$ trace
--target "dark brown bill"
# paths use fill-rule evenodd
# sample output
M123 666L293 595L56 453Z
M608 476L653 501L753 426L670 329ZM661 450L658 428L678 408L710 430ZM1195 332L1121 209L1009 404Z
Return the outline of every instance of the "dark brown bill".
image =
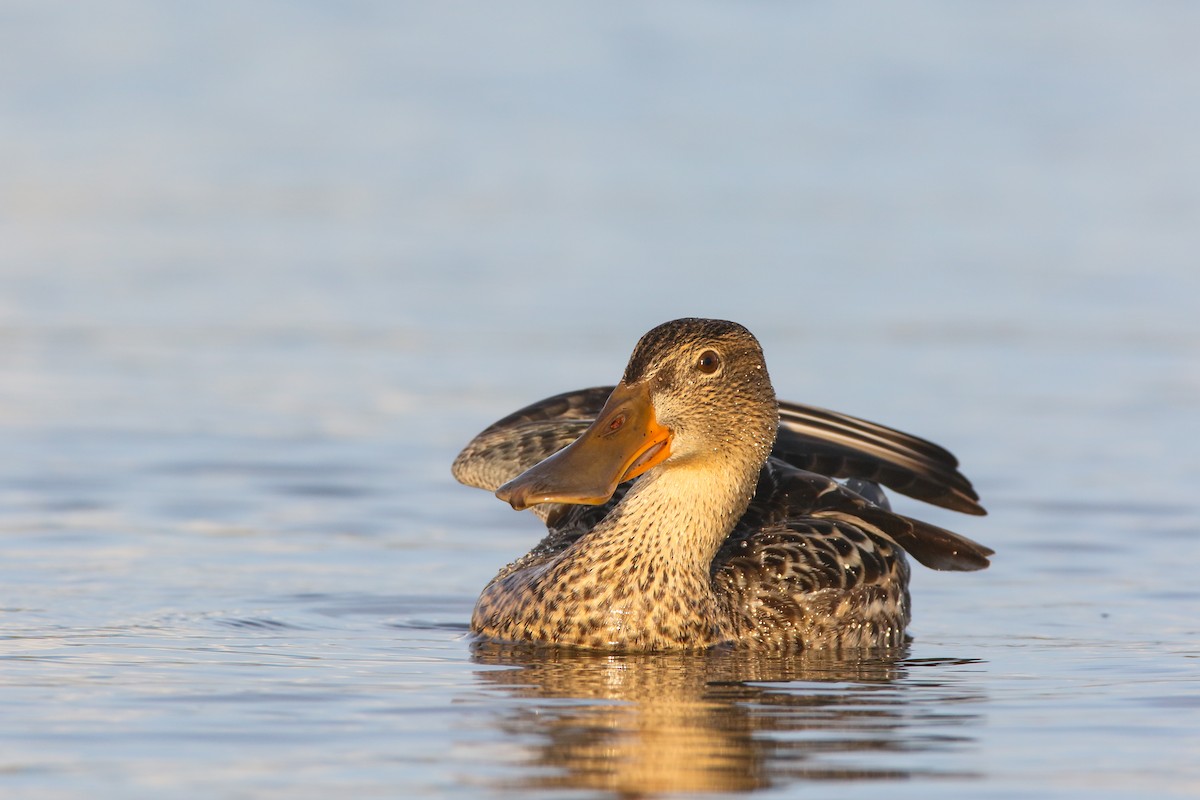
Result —
M634 478L665 460L670 454L670 431L658 423L647 387L621 384L615 388L596 420L575 442L531 468L496 491L496 496L520 510L542 503L602 504L610 498L620 483Z

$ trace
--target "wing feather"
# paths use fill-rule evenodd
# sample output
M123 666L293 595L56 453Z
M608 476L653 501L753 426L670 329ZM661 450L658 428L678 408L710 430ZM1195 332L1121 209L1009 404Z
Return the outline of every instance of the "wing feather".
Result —
M877 482L916 499L966 513L981 515L985 513L969 480L958 469L958 461L949 451L924 439L876 423L817 407L783 401L780 405L780 429L772 456L798 468L836 478L856 478ZM599 412L614 387L604 386L555 395L521 409L489 426L469 443L454 461L453 473L460 482L492 491L575 440Z

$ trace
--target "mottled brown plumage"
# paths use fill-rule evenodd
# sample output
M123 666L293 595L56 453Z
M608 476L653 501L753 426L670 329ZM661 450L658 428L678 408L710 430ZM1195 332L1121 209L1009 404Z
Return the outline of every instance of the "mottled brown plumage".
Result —
M877 483L948 508L982 515L976 494L949 452L924 440L836 412L776 401L758 342L744 327L724 321L684 319L658 326L639 341L620 385L558 395L507 416L478 435L457 458L452 471L463 483L492 490L518 508L531 507L547 522L548 534L532 551L503 569L484 590L473 614L472 631L492 639L632 650L695 648L724 643L769 648L894 645L902 641L910 615L906 551L936 569L980 569L993 551L953 533L891 512Z

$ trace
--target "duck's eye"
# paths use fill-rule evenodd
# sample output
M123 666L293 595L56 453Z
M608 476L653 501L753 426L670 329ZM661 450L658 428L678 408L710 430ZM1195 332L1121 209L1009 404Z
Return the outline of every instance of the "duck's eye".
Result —
M711 375L717 372L721 365L720 355L715 350L707 350L701 353L696 363L697 369L703 373Z

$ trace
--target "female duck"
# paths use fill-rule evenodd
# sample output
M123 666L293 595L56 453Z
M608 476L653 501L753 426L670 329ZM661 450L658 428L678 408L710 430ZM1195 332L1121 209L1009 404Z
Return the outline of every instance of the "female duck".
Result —
M845 415L811 407L777 402L758 341L742 326L726 321L681 319L654 328L638 342L620 384L556 396L516 412L483 431L457 457L452 471L461 482L491 490L518 510L533 507L548 525L548 536L528 554L503 569L485 588L473 613L471 630L486 638L629 650L699 648L724 643L753 647L891 646L902 642L910 614L906 551L933 569L971 570L986 567L991 550L956 534L892 512L876 482L923 500L968 513L985 514L952 454L922 439Z

